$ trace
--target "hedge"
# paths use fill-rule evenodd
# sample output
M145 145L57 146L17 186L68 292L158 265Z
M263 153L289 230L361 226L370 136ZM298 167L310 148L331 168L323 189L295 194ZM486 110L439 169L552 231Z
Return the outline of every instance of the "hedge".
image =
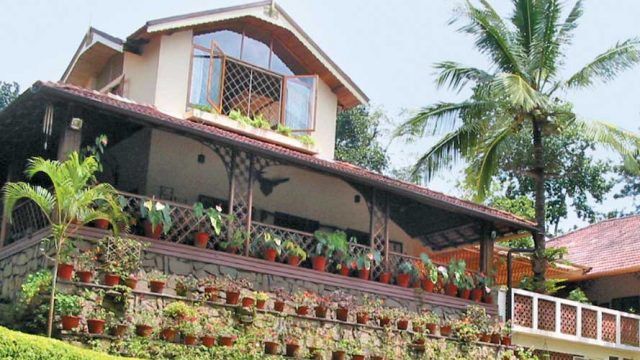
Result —
M25 360L109 360L125 359L120 357L116 357L93 351L77 347L58 340L12 331L4 327L0 327L0 359Z

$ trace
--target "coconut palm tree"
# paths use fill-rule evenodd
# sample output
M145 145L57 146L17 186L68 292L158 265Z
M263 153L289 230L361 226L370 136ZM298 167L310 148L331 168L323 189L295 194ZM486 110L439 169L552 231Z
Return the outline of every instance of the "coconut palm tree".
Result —
M544 258L545 242L545 189L546 165L544 157L545 140L571 129L591 140L622 155L627 165L637 169L637 162L632 159L638 152L639 139L637 135L604 122L588 121L575 114L570 103L561 97L564 91L589 87L598 82L608 82L640 61L639 40L633 39L618 43L598 56L567 79L560 78L560 73L572 35L583 12L582 1L578 0L563 18L563 7L558 0L513 0L513 13L509 19L503 19L487 0L480 0L478 6L466 1L450 23L463 23L459 31L474 37L477 50L490 59L491 67L485 70L450 61L436 63L437 75L436 82L439 87L446 86L457 91L467 88L472 89L472 96L458 103L442 102L423 108L396 130L396 136L445 135L422 155L413 167L413 175L422 175L428 180L437 172L447 169L460 160L466 163L467 181L471 183L478 201L482 201L497 172L501 153L512 146L518 136L529 136L533 145L533 167L525 170L535 180L535 216L537 231L533 234L536 250L533 263L536 283L543 284L546 265Z
M47 334L51 337L57 275L57 270L60 258L60 250L72 239L79 225L87 224L98 219L105 219L113 225L114 231L118 231L118 224L126 224L126 218L118 203L116 190L109 184L104 183L98 184L95 180L95 174L99 169L99 162L92 156L83 158L75 151L63 162L38 158L29 159L25 172L28 179L32 178L37 174L44 174L53 185L50 189L23 182L17 182L7 183L4 188L4 207L10 223L12 219L12 211L18 201L22 199L33 201L40 209L51 227L51 236L55 251L52 290L50 301L48 329Z

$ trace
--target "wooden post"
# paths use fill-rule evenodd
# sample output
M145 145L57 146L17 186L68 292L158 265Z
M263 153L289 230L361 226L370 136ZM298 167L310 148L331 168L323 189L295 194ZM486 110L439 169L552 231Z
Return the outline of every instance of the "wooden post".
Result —
M3 208L2 217L0 225L0 249L5 245L8 229L10 225L8 221L8 215L4 213L4 206ZM13 180L12 174L13 168L13 163L10 163L7 168L7 172L5 184ZM1 199L4 201L4 198Z
M493 263L494 244L494 240L491 233L486 226L483 226L481 232L482 230L482 235L480 243L480 271L487 275L492 273Z
M67 158L69 154L75 151L79 151L81 144L81 129L76 130L71 128L69 124L63 131L60 138L60 142L58 148L57 158L59 161L63 161Z
M390 272L389 258L390 250L389 228L390 206L390 201L387 193L385 204L385 220L384 218L385 223L384 228L385 226L384 239L384 272Z
M369 205L369 213L370 217L369 218L370 222L369 227L369 245L372 250L376 247L375 243L376 239L376 216L377 192L375 188L371 188L371 193Z
M247 236L245 242L245 256L249 256L250 254L251 231L252 225L252 219L253 197L253 188L252 184L254 175L254 163L255 157L252 153L250 156L248 173L247 204L246 224L246 228Z

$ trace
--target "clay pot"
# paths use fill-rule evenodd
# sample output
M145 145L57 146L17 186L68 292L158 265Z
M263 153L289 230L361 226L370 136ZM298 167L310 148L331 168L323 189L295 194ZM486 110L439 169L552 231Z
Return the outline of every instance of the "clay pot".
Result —
M512 344L511 337L509 336L503 336L501 339L501 341L502 345L507 346L511 346Z
M413 332L417 333L421 333L423 332L423 328L422 324L418 324L414 323L413 322L412 327Z
M204 292L205 296L208 301L217 301L218 297L218 289L215 287L204 287Z
M165 286L165 282L163 281L149 281L149 285L150 289L151 292L160 294L163 293L164 288Z
M491 337L491 343L496 344L500 344L501 337L500 334L492 334Z
M119 275L115 274L105 274L104 277L104 284L107 286L114 286L119 285L121 279Z
M493 304L493 298L490 293L485 293L482 298L483 302L489 304Z
M365 360L365 355L357 354L357 355L355 354L351 356L351 359L354 360Z
M398 274L396 277L396 281L398 286L405 287L405 288L409 287L410 278L410 274Z
M391 279L391 273L387 272L381 274L378 280L380 283L389 284L389 283Z
M376 355L372 355L371 358L371 360L385 360L383 356Z
M287 259L287 264L293 266L299 266L300 262L300 257L298 256L288 256Z
M489 334L481 334L479 339L481 342L485 342L487 343L491 341L491 335Z
M349 309L339 308L337 309L336 310L336 316L337 320L342 321L348 321L348 315Z
M203 336L201 339L202 343L205 347L210 348L214 346L215 344L215 337L209 336Z
M231 305L237 305L239 301L239 299L240 293L235 291L227 291L225 292L226 296L226 304Z
M464 289L459 291L459 296L460 298L468 300L470 298L471 290L467 289Z
M234 254L238 253L239 248L236 246L229 246L226 248L226 252L229 253Z
M187 345L195 345L197 342L197 338L196 336L188 335L189 336L184 336L184 344Z
M104 230L108 229L110 224L108 220L104 219L98 219L93 221L93 226L99 229L103 229Z
M221 336L218 339L218 344L221 346L229 347L233 346L234 342L235 339L233 337Z
M136 331L135 329L136 335L143 337L150 337L153 333L153 329L151 326L147 325L136 325Z
M80 282L85 283L91 283L93 278L93 272L91 271L77 271L76 273L78 277Z
M287 344L286 345L286 356L289 357L295 358L301 345L293 343L289 343Z
M126 286L133 290L135 290L137 286L138 282L138 279L130 276L131 277L126 278L125 281Z
M349 276L350 272L350 268L345 264L341 264L339 271L339 274L343 276Z
M327 308L323 306L316 306L314 309L315 314L316 318L326 318L327 312Z
M398 330L407 330L408 328L409 321L406 319L400 319L399 321L398 319L397 326Z
M357 313L356 315L356 319L358 324L367 324L370 318L368 313Z
M296 309L296 314L302 316L307 316L309 311L309 307L307 306L298 306Z
M198 247L199 248L206 248L210 238L209 234L204 232L199 232L195 234L194 239L194 246Z
M143 223L145 236L149 238L155 239L159 239L162 233L163 228L163 224L157 224L152 230L152 225L150 221L146 220Z
M66 331L69 331L73 330L79 326L79 323L81 318L78 316L62 316L61 319L62 325L62 329Z
M422 279L421 282L421 286L424 291L429 292L433 292L434 286L435 284L429 279Z
M256 309L260 310L264 310L266 305L266 300L257 300L256 303Z
M87 324L88 332L91 334L104 334L105 320L97 319L87 319Z
M444 326L440 326L440 335L446 337L450 336L451 332L451 325L442 325Z
M449 283L445 285L445 295L452 296L456 296L457 294L458 289L457 286L452 283Z
M265 352L265 354L270 355L277 355L278 353L278 345L280 344L273 342L268 341L264 342Z
M264 253L263 255L264 259L271 262L275 262L277 255L277 251L276 249L268 248L266 249L264 249Z
M317 256L312 259L312 267L314 270L324 272L326 267L326 257L322 256Z
M361 279L368 280L370 276L370 270L368 269L359 269L358 273L358 277Z
M162 330L160 335L162 339L166 341L171 342L175 341L175 338L177 334L177 332L175 329L171 328L166 328Z
M482 289L475 288L471 290L471 300L475 301L476 302L480 302L482 299L483 293L483 289Z
M61 280L70 281L73 277L74 269L74 265L72 264L59 264L58 266L57 273L57 277Z
M427 323L429 324L425 324L426 330L427 330L429 334L434 335L436 334L437 328L437 324L431 323Z
M126 325L116 325L115 327L111 328L111 334L116 337L122 337L125 335L128 328Z
M332 354L332 360L345 360L346 356L346 352L344 351L333 351Z
M254 306L255 300L252 298L248 297L244 297L243 299L242 297L242 307L246 308L250 308Z
M274 302L274 311L278 312L282 312L284 311L285 303L284 301L280 301L278 300Z
M379 323L381 327L384 327L390 325L391 321L391 319L389 318L379 318Z
M310 347L308 348L309 354L309 359L318 360L323 360L322 352L320 349L312 347Z

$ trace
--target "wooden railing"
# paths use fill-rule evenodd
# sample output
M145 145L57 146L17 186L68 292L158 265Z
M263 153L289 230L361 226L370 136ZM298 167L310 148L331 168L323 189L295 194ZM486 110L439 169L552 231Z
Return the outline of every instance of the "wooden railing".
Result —
M540 294L519 289L513 289L511 300L511 312L514 332L544 336L606 347L637 351L640 347L640 316L623 312ZM506 302L501 300L501 307L506 306Z
M8 222L8 217L2 224L7 227L5 234L7 238L4 244L9 244L25 237L29 236L38 230L45 228L48 223L45 216L37 205L32 200L22 200L15 206L13 210L11 223Z

